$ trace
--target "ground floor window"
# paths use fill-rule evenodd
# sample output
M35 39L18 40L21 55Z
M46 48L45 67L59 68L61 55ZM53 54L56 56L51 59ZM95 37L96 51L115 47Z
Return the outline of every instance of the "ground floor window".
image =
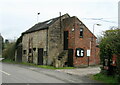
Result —
M34 51L36 51L36 48L33 48Z
M44 56L48 56L48 55L47 51L44 51Z
M84 49L80 48L76 48L76 57L83 57L84 55Z
M26 50L23 50L23 54L26 54Z
M32 53L32 49L29 49L29 53Z

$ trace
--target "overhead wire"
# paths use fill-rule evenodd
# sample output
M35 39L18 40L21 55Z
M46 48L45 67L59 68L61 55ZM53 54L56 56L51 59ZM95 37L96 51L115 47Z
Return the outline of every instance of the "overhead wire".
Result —
M118 22L107 20L104 19L114 19L112 18L82 18L80 19L92 20L99 20L105 22L113 23L117 23ZM115 17L113 18L118 18L116 17Z

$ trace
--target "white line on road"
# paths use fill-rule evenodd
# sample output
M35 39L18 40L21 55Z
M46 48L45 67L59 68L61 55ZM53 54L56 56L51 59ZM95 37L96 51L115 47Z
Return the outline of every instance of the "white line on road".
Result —
M1 72L7 75L12 75L4 71L0 70L0 72Z

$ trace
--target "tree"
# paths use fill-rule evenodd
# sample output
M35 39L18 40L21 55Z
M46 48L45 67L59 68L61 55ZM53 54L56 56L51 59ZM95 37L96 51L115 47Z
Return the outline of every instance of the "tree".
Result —
M6 59L14 60L15 58L15 43L16 42L7 44L6 48L3 50L2 57L4 57Z
M18 46L22 41L22 36L20 36L17 40L16 42L9 42L7 39L6 42L5 41L4 46L5 44L2 56L6 59L9 59L14 61L15 59L15 52Z
M119 76L119 80L120 78L120 49L119 51L120 47L120 29L110 29L112 30L108 30L104 32L103 37L100 43L100 57L103 63L106 57L107 58L109 62L109 66L111 63L110 62L112 61L112 57L114 53L117 57L116 61L117 60L116 64L117 62L117 69L115 73Z

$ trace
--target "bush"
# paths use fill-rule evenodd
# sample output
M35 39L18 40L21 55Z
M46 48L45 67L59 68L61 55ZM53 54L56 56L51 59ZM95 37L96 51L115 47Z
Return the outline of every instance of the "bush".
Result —
M107 70L101 70L101 72L100 73L104 75L107 75L108 74Z
M120 29L116 29L112 30L109 30L105 31L102 39L100 43L100 47L99 45L100 49L100 54L101 62L103 63L103 67L105 65L106 66L110 67L109 68L107 71L107 74L112 75L113 75L113 76L117 74L119 79L120 79L119 77L120 75L120 49L119 51L120 47ZM117 57L116 62L115 60L116 66L117 67L115 67L111 65L113 61L112 62L113 55L116 55ZM105 59L109 60L107 62L105 60ZM105 62L106 62L108 64L106 65Z
M6 48L3 50L2 57L6 59L9 59L14 60L15 58L15 43L11 43L7 44Z

